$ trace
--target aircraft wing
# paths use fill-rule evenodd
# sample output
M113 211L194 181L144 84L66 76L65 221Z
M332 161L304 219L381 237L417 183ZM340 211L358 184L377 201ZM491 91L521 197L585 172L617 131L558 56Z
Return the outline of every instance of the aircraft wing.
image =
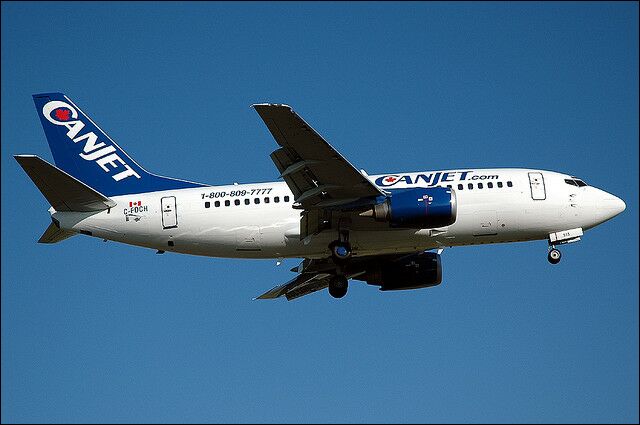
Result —
M284 295L289 301L300 297L323 289L328 287L329 281L331 274L323 273L303 273L298 275L290 281L282 285L277 286L254 299L274 299Z
M347 278L359 280L369 269L383 261L400 261L409 260L415 257L421 253L409 253L407 254L387 254L358 257L352 259L347 265L337 266L331 258L321 259L305 259L299 266L290 270L300 272L295 278L286 283L275 287L253 299L273 299L284 296L290 301L295 299L318 291L327 288L331 277L335 275L339 269Z
M255 104L254 107L281 148L271 153L271 158L294 195L295 201L306 210L346 206L365 198L374 199L385 194L372 183L288 106L279 104Z

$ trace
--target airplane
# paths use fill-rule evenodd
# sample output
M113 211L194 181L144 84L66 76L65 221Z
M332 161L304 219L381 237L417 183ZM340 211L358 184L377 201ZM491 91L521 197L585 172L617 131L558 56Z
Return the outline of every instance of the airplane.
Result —
M265 103L252 105L279 146L270 156L283 181L216 186L156 175L145 170L133 159L66 95L57 92L32 95L55 165L35 155L13 155L50 204L51 223L37 242L53 244L78 234L154 249L159 254L170 252L215 257L261 259L303 258L293 270L295 277L255 298L292 300L327 288L331 297L340 298L347 294L349 279L363 281L384 291L434 287L442 282L441 252L447 247L540 240L548 241L548 261L556 265L562 258L557 246L579 241L584 232L620 214L626 207L624 201L569 174L543 170L508 168L477 169L473 168L371 175L355 167L287 105Z

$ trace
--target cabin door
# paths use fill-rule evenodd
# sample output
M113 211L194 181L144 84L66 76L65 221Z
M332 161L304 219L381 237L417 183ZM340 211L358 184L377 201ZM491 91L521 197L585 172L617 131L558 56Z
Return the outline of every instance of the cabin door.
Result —
M531 195L533 200L546 200L546 194L545 190L544 179L542 173L536 172L528 172L531 191Z
M173 196L161 198L162 219L163 229L173 228L177 227L177 219L176 198Z

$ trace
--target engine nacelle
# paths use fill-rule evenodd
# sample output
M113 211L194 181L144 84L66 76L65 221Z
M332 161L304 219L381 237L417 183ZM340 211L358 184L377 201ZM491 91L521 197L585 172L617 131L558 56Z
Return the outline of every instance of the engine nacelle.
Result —
M400 260L384 262L367 270L365 274L355 279L363 280L372 285L379 285L381 291L413 289L436 286L442 282L442 274L441 259L439 254L430 252L423 252Z
M390 196L383 202L374 206L371 210L361 213L360 216L370 216L379 221L388 221L391 227L420 228L433 228L451 225L456 221L457 211L456 195L452 189L441 187L415 188L394 190Z

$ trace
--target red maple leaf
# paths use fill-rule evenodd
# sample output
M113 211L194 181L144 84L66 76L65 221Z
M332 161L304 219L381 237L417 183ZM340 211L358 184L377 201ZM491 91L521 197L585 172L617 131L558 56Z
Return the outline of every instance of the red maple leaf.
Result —
M387 182L391 182L390 183L395 181L396 180L398 179L395 177L390 177L392 176L385 178L386 183Z
M70 111L67 109L58 109L55 111L55 115L57 119L61 120L66 121L70 119Z

